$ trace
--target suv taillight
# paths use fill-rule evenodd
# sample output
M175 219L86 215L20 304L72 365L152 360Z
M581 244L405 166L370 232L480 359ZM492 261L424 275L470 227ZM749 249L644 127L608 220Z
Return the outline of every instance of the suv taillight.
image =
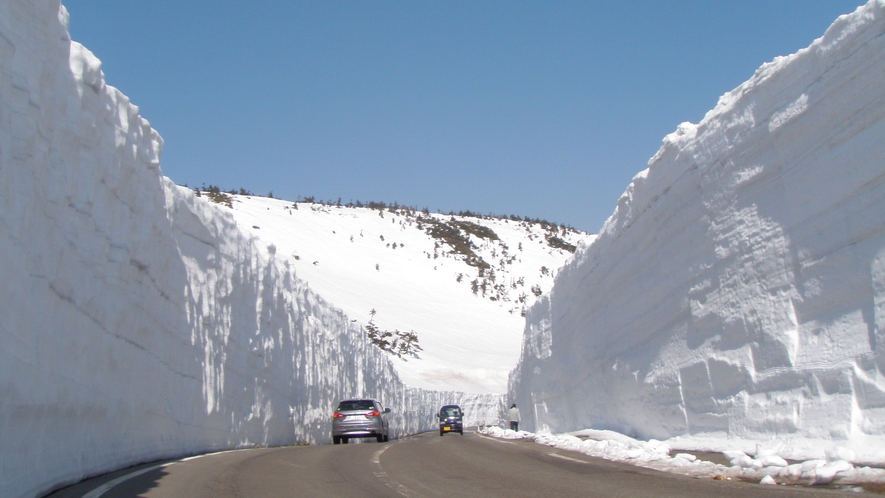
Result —
M380 412L377 410L375 410L371 412L366 414L366 416L367 418L380 416Z
M346 417L347 416L338 412L334 412L333 414L333 418L336 419L340 418L342 419Z

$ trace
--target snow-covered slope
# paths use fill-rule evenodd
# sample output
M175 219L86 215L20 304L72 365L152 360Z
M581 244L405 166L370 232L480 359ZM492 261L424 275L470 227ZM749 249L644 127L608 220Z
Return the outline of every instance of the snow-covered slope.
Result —
M320 295L344 311L355 322L365 326L370 320L383 330L416 331L423 351L416 356L395 360L396 369L406 384L416 387L483 393L505 393L507 376L518 360L525 309L551 288L554 274L573 254L563 247L589 242L593 236L563 227L510 219L451 216L391 207L374 209L309 203L294 203L270 198L232 195L229 204L240 228L261 241L260 248L272 244L276 249L276 260L285 262Z
M627 189L597 239L559 273L551 294L529 310L520 365L511 375L510 395L523 406L528 430L563 432L585 428L612 429L642 437L666 438L681 435L794 440L822 458L826 447L840 445L854 451L853 460L885 459L885 249L885 1L873 0L852 14L841 17L810 47L762 66L750 80L724 96L699 125L681 124Z
M56 0L14 0L0 2L0 496L33 496L93 474L159 458L255 444L272 445L330 441L330 414L340 397L374 396L393 409L394 435L434 428L433 413L441 404L455 402L464 405L469 422L499 420L501 396L420 390L401 382L389 357L370 344L362 328L297 278L294 266L268 245L239 230L230 211L171 183L159 168L162 140L124 95L105 83L99 60L67 35L67 13Z

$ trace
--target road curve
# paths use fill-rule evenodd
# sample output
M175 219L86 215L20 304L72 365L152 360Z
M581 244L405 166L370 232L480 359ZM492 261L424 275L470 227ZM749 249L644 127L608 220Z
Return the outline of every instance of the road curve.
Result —
M408 498L580 496L585 497L716 497L803 496L835 493L831 490L763 485L690 478L611 462L524 441L503 441L466 431L465 435L428 433L388 443L367 442L358 444L291 447L234 451L183 460L150 464L122 471L78 484L49 495L53 498L191 497L195 498L286 497L377 497Z

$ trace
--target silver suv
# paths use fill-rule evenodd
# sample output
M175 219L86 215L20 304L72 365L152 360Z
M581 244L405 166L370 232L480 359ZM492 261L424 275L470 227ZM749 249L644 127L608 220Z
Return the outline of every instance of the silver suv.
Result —
M351 399L341 401L332 417L332 435L334 444L342 443L347 444L350 438L376 437L377 442L384 442L389 440L389 430L388 415L391 410L383 407L379 401L372 399Z

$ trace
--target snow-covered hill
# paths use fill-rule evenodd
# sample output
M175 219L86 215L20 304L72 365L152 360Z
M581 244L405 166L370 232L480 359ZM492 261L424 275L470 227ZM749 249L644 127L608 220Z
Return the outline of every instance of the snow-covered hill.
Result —
M750 80L723 97L698 125L682 123L627 189L598 237L557 275L553 291L529 310L520 365L511 375L510 396L525 407L528 430L562 432L586 428L611 429L645 438L687 436L766 441L779 438L781 457L825 458L825 450L838 448L836 459L885 462L885 231L885 1L873 0L850 15L842 16L810 47L762 66Z
M422 349L415 357L406 355L394 362L400 376L409 386L480 393L505 393L508 372L516 365L524 322L523 311L551 288L555 273L572 254L574 246L591 241L594 236L561 226L523 220L488 217L444 215L399 207L379 206L375 209L313 203L296 203L263 197L231 195L214 198L229 206L241 230L260 241L258 247L272 247L277 261L285 264L314 291L347 314L356 324L366 325L370 320L383 330L417 333Z

